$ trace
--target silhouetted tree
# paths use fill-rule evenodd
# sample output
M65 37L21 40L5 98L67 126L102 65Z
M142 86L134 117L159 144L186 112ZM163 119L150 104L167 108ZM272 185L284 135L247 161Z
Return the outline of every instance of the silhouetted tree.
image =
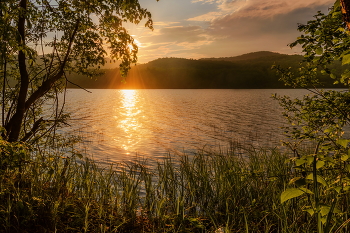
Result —
M151 13L145 9L141 7L138 0L123 0L119 1L111 0L92 1L66 0L49 1L45 0L8 0L0 2L0 50L1 92L3 139L11 142L18 141L26 141L37 138L49 132L66 119L67 115L62 114L58 107L57 94L63 90L67 82L66 74L72 72L89 76L97 74L97 68L105 63L104 57L108 55L111 59L117 59L121 60L120 70L122 74L126 74L130 68L130 63L136 63L138 49L132 37L122 25L126 22L137 24L145 19L145 27L152 29ZM49 103L54 106L51 116L41 114L43 105Z

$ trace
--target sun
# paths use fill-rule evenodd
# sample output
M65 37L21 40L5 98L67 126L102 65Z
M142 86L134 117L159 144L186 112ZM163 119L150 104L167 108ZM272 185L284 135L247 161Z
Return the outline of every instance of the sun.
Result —
M141 47L142 47L141 42L138 40L134 38L132 39L134 39L134 43L137 45L138 49ZM134 50L134 48L132 44L130 44L129 43L128 48L130 51L130 52Z
M134 41L135 43L139 48L143 46L142 45L140 41L134 38Z
M137 46L137 49L141 49L139 48L142 47L140 41L138 41L138 40L134 38L134 42ZM131 44L126 45L128 46L128 49L130 53L134 51L135 49L133 45Z

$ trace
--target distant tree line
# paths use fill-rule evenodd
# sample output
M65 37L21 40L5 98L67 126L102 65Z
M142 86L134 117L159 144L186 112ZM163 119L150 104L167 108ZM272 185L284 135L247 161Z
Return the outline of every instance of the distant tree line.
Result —
M198 60L181 58L160 58L150 62L132 67L126 79L126 82L122 82L123 78L120 75L117 69L112 69L106 70L105 75L87 80L85 76L72 75L68 78L78 86L71 84L68 87L74 87L81 86L85 88L113 88L120 89L127 88L170 89L230 89L281 88L286 88L283 82L279 82L279 77L274 70L271 69L272 65L277 64L286 67L298 67L303 57L300 55L288 55L264 51L261 51L234 57L218 58L207 58ZM341 87L340 85L336 86L325 76L319 73L322 87ZM329 69L335 69L340 73L344 68L339 64L333 64Z

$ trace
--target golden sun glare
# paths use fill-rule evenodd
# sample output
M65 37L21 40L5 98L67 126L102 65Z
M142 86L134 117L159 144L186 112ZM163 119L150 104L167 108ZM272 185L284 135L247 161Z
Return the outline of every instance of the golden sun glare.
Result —
M138 48L142 47L142 45L140 41L134 38L134 42L137 46ZM130 51L133 51L134 49L134 47L130 44L129 43L128 47Z
M134 40L135 44L139 47L142 47L142 45L140 41L134 38Z
M138 99L138 95L137 91L133 90L120 90L121 95L122 99L122 109L121 114L122 118L120 121L120 128L124 131L126 140L122 143L121 147L129 153L128 151L136 146L139 142L138 136L139 130L141 126L139 119L141 111L137 105Z

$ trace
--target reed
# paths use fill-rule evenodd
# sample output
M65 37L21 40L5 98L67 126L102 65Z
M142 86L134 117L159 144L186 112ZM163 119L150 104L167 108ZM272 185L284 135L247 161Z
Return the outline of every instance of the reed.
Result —
M157 167L148 167L146 162L112 164L104 167L90 159L83 157L72 150L70 156L54 155L15 147L8 153L2 153L3 158L0 173L0 232L7 232L311 232L315 230L315 222L300 208L305 204L305 200L293 200L280 205L280 196L293 174L292 164L288 160L288 155L275 149L262 149L248 148L242 153L237 153L233 150L226 153L217 153L199 152L193 155L170 155L159 161ZM349 200L343 198L342 203L348 206Z

